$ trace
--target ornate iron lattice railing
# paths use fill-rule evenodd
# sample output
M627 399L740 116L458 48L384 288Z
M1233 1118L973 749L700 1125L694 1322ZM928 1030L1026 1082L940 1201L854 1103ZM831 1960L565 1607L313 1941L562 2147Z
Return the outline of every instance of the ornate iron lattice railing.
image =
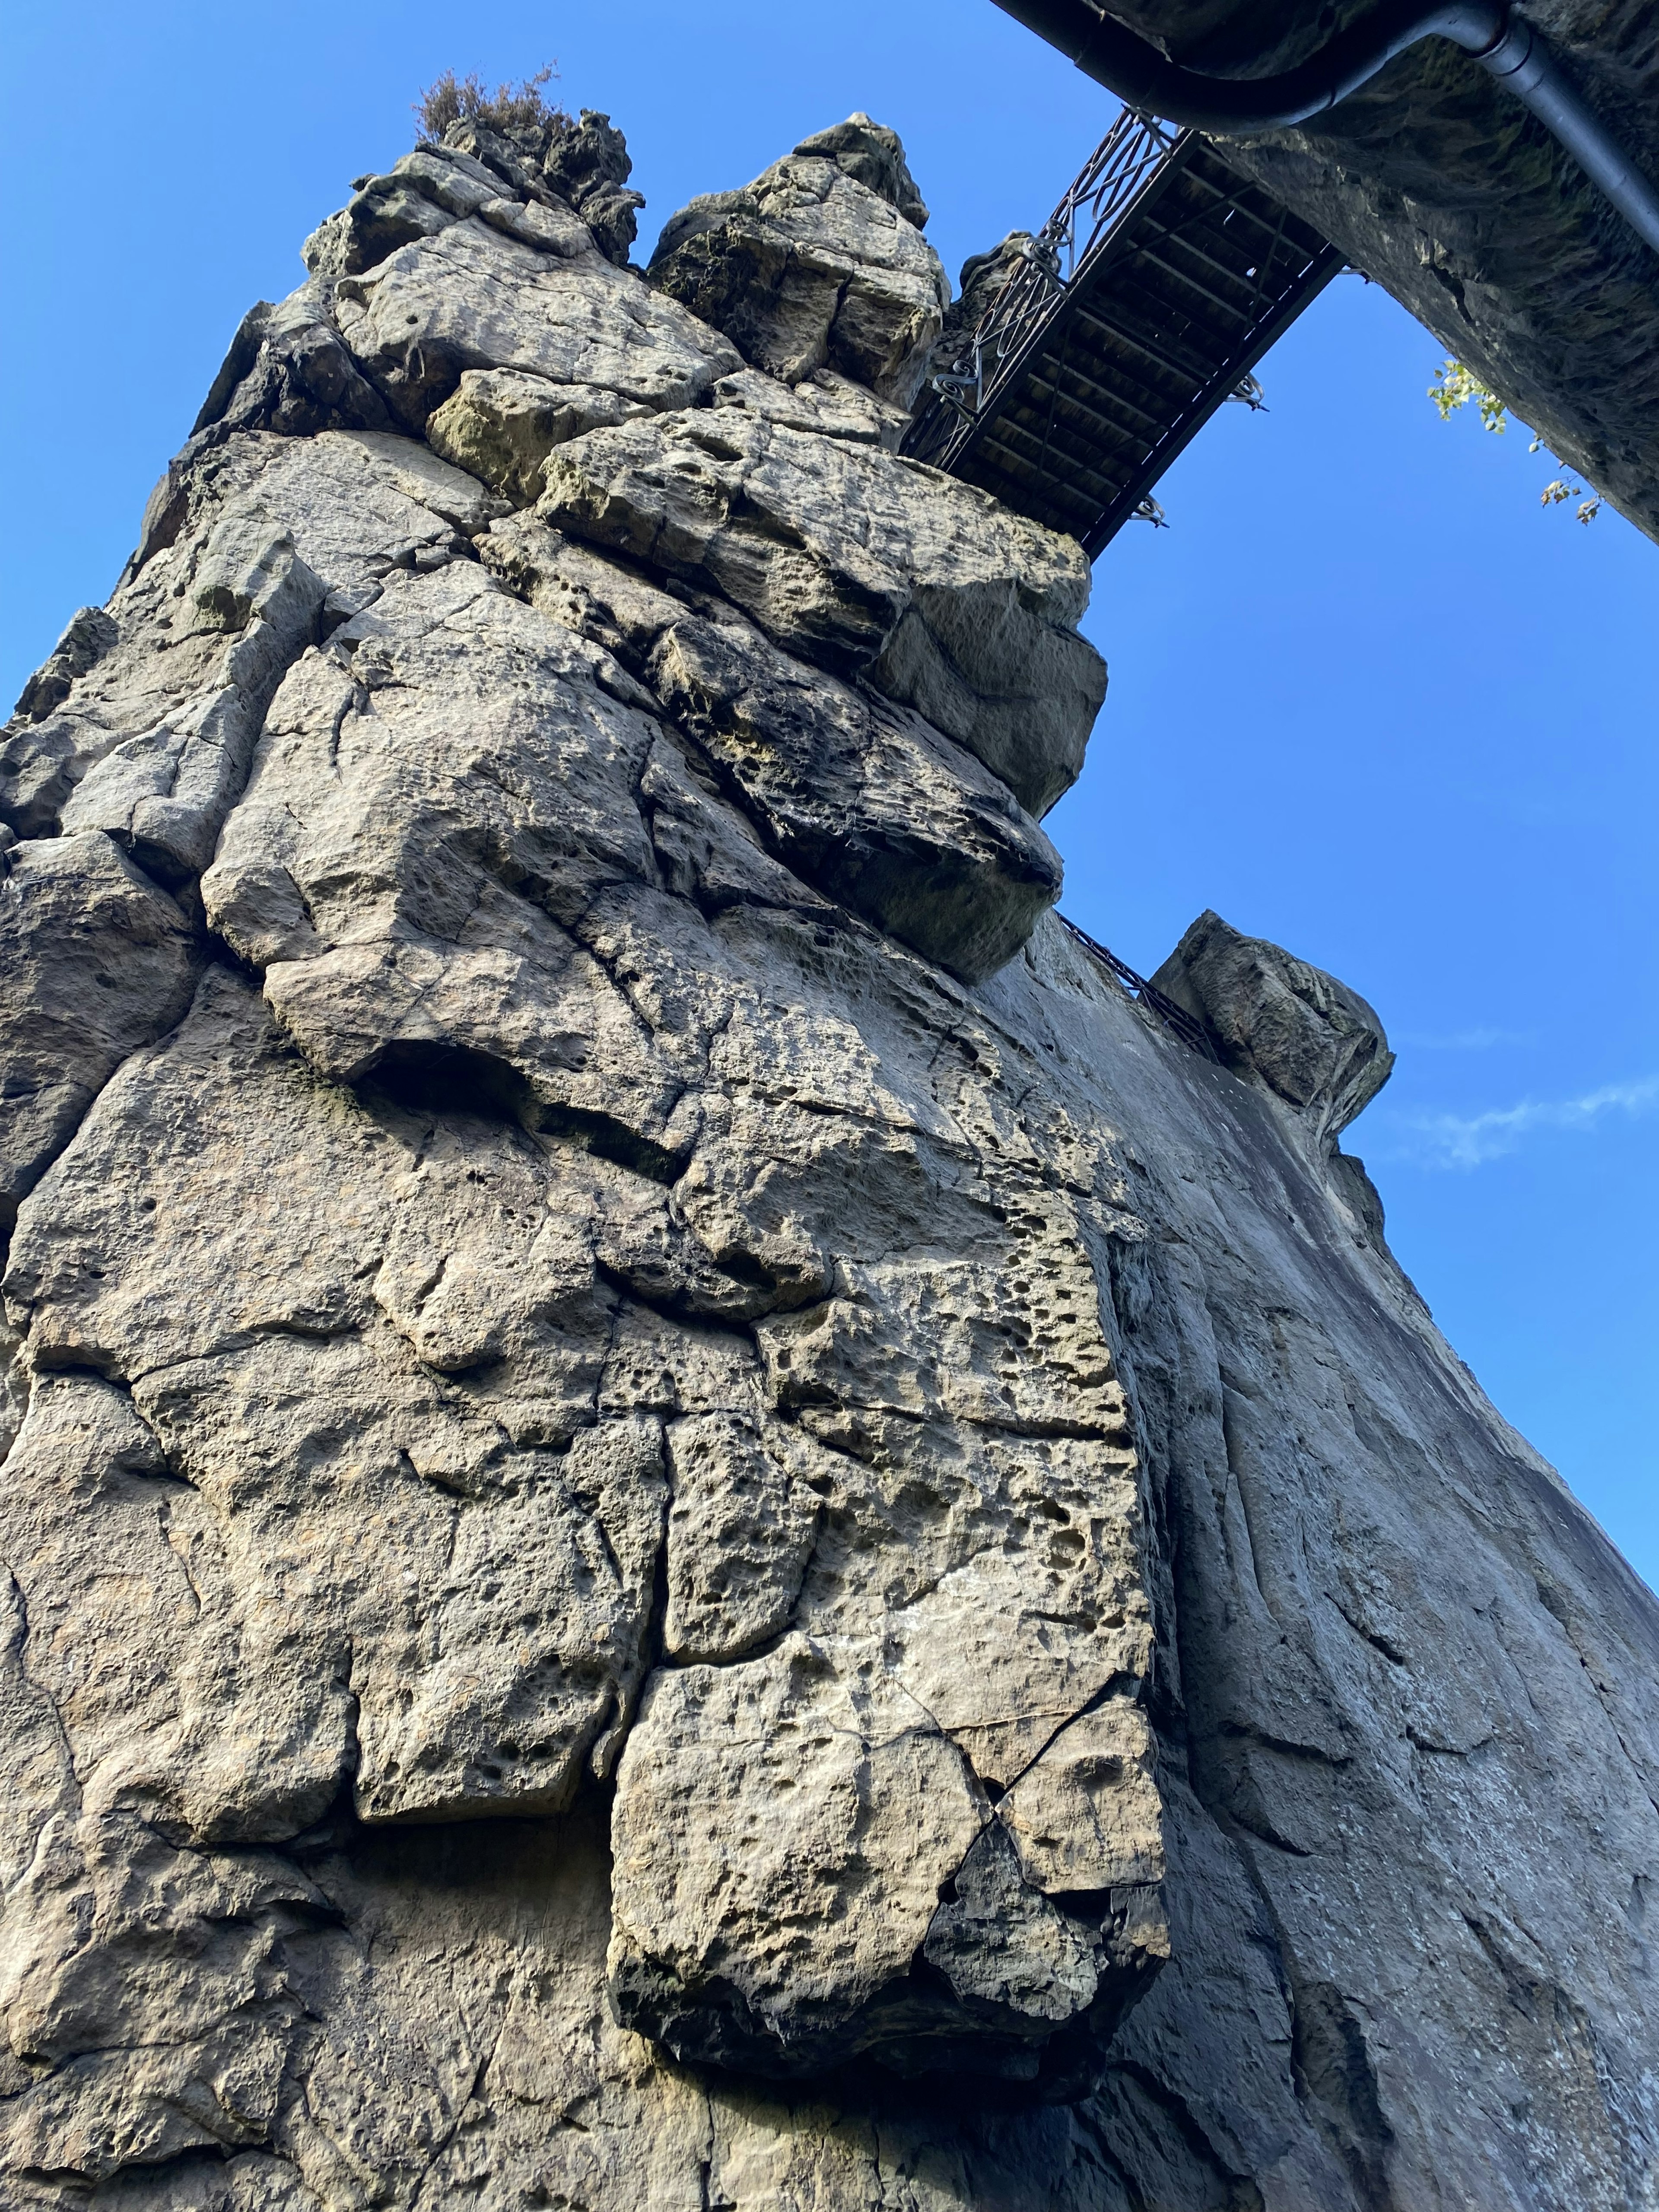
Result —
M1042 230L1011 263L974 326L940 348L901 450L991 494L1046 526L1073 534L1092 560L1130 519L1164 520L1152 491L1175 459L1228 398L1262 404L1252 370L1344 263L1340 252L1258 184L1234 170L1200 132L1174 131L1128 112L1120 117Z
M1176 131L1126 108L1034 240L1024 250L1024 263L994 297L954 361L930 378L928 388L940 404L924 408L905 447L906 453L946 471L970 435L977 416L1018 371L1030 342L1040 337L1051 319L1056 297L1088 273L1112 243L1144 190L1190 132Z

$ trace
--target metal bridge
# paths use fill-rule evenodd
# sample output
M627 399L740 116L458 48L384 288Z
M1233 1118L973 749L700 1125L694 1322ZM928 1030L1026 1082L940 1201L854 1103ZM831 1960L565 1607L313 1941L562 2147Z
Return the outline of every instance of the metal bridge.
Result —
M1150 495L1159 477L1219 406L1231 398L1261 404L1251 371L1268 349L1345 263L1339 251L1264 191L1232 172L1196 131L1175 131L1126 109L962 346L926 386L902 450L988 491L1034 520L1076 537L1092 560L1131 518L1163 519Z

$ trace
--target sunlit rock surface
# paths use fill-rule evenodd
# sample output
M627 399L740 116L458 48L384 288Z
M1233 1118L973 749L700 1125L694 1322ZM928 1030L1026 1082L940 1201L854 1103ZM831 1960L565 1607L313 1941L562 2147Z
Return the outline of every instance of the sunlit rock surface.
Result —
M920 204L895 138L857 116L676 227L661 287L625 266L634 201L617 133L592 115L526 143L468 124L358 188L308 244L307 285L248 318L108 609L78 613L3 734L0 1009L7 1790L0 1804L0 2136L6 2203L142 2212L340 2212L374 2205L737 2212L1640 2208L1659 2176L1651 1905L1659 1869L1659 1612L1551 1473L1489 1407L1388 1254L1376 1191L1334 1141L1389 1065L1372 1010L1345 985L1206 915L1159 975L1218 1055L1182 1046L1049 918L1060 866L1036 817L1077 773L1105 672L1076 630L1089 580L1078 549L895 453L908 349L933 343Z

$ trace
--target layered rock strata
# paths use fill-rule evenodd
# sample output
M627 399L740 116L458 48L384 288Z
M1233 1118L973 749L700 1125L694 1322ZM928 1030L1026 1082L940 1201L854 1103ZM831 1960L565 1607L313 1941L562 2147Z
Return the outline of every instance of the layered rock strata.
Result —
M0 1818L0 2145L18 2204L290 2212L385 2205L670 2208L1638 2206L1659 2172L1647 1907L1659 1866L1655 1606L1449 1353L1386 1251L1376 1193L1335 1137L1388 1072L1381 1026L1343 985L1206 915L1159 978L1213 1035L1213 1063L1166 1035L1048 918L1060 868L1036 818L1077 772L1105 673L1076 629L1089 580L1079 550L895 453L897 399L943 294L897 141L857 116L669 230L654 285L619 262L615 136L513 144L465 125L374 180L310 242L307 285L248 319L108 609L78 614L4 732L0 1152L6 1178L5 1691L13 1758Z

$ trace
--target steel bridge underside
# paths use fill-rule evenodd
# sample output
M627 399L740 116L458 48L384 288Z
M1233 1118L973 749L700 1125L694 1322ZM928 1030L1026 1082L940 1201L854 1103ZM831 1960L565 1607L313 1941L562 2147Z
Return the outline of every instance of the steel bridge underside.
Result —
M1150 495L1159 477L1221 404L1236 396L1259 404L1249 374L1266 352L1344 264L1343 256L1309 225L1231 168L1197 132L1175 132L1126 112L972 331L942 349L902 450L990 493L1030 518L1077 538L1091 560L1136 514L1158 514Z

